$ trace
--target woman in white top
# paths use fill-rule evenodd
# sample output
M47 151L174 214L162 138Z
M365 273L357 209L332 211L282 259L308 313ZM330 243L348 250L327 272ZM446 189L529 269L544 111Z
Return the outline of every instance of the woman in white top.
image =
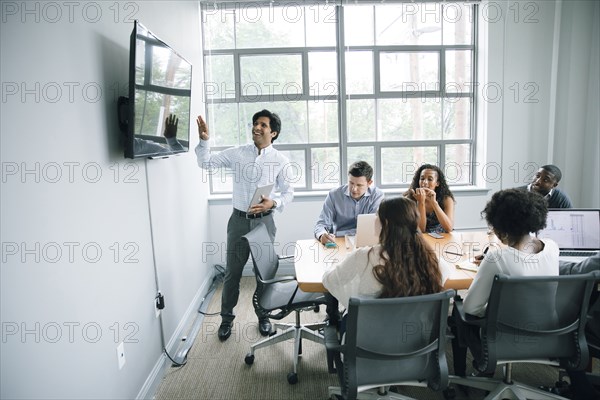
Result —
M547 239L542 240L532 235L546 226L547 208L545 199L536 193L513 189L508 189L495 193L482 212L488 224L502 243L508 247L490 247L483 259L476 275L464 299L463 308L466 313L478 316L484 316L495 274L503 274L514 276L555 276L559 274L559 249L554 241ZM478 328L467 325L461 326L458 315L454 315L454 322L458 327L458 338L453 339L454 365L456 375L465 376L466 368L466 345L471 349L475 362L481 355L481 351Z
M436 256L434 250L426 243L418 229L419 216L415 201L402 197L383 199L378 209L378 215L382 227L378 244L372 247L358 248L350 254L337 266L325 272L323 279L324 286L344 307L348 307L349 298L353 296L368 296L384 298L421 295L440 292L446 279L449 275L452 267Z

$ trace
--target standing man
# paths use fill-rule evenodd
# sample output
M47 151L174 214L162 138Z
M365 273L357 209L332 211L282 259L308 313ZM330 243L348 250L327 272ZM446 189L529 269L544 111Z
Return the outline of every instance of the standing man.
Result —
M548 208L573 208L572 202L566 193L562 191L557 187L562 177L561 169L554 165L544 165L535 174L532 182L528 185L519 187L519 189L535 192L546 198L548 204Z
M221 314L222 322L218 330L218 336L221 341L226 341L231 334L232 324L235 317L233 310L238 301L240 281L243 269L249 257L250 251L248 244L241 237L249 232L261 222L265 224L272 240L274 240L276 232L273 216L275 210L281 212L293 198L293 189L289 180L289 160L272 146L280 133L281 123L279 115L263 109L252 116L252 136L253 144L242 145L211 154L208 142L209 136L207 125L200 115L197 119L200 141L195 150L199 167L206 169L222 167L231 169L234 175L232 200L233 210L227 225L227 238L226 267L222 297ZM264 196L259 204L250 204L256 188L271 184L275 185L269 197ZM268 318L259 314L257 310L259 330L263 336L267 336L271 330L271 324Z
M323 244L335 241L336 236L352 235L356 234L357 218L358 214L372 214L376 212L384 196L383 192L375 186L371 187L373 174L373 169L366 161L357 161L350 166L348 172L348 183L332 190L328 194L317 222L314 229L315 238Z

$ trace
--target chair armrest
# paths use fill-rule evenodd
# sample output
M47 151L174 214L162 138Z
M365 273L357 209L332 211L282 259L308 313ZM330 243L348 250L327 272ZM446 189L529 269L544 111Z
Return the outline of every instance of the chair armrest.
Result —
M338 337L337 327L333 325L329 325L324 328L324 332L325 346L328 351L336 351L338 352L343 350L344 346L340 344Z
M270 284L278 282L283 282L294 281L297 279L293 276L281 276L268 280L262 280L260 281L264 284Z
M289 274L290 270L295 271L295 256L293 255L289 255L287 256L276 256L278 257L277 262L278 260L278 269L286 268Z
M481 327L484 326L486 319L469 314L464 312L462 299L455 299L454 306L459 314L462 321L467 324L474 325Z
M329 325L324 328L324 336L327 358L328 373L332 374L337 372L340 379L342 378L343 365L340 354L345 350L345 345L340 344L338 337L338 331L336 325Z

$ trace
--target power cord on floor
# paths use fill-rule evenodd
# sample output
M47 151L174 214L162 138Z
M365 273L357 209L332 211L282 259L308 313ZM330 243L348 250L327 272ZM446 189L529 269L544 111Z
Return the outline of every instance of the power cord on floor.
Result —
M210 287L206 294L205 299L213 292L215 291L219 284L223 283L225 272L224 267L216 263L215 268L216 272L214 276ZM211 313L207 313L199 309L198 312L205 316L215 316L220 315L220 312ZM205 300L203 299L202 303Z
M211 285L201 303L201 308L204 301L211 293L215 291L218 285L223 282L225 270L222 266L217 264L215 267L216 272L211 283ZM184 361L180 363L174 360L169 354L165 348L163 348L164 353L169 359L172 363L172 367L181 367L187 365L187 356ZM203 315L208 316L219 315L219 312L215 313L205 313L199 309L198 312Z
M163 350L167 357L171 360L172 364L172 367L181 367L186 365L187 363L187 357L184 362L180 363L175 361L169 354L166 349L165 347Z

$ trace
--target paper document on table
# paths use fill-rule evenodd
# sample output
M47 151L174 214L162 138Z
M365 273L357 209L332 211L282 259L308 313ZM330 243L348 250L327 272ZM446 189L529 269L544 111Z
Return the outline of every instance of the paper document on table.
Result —
M478 271L478 266L475 264L467 260L455 264L458 269L466 270L476 272Z

